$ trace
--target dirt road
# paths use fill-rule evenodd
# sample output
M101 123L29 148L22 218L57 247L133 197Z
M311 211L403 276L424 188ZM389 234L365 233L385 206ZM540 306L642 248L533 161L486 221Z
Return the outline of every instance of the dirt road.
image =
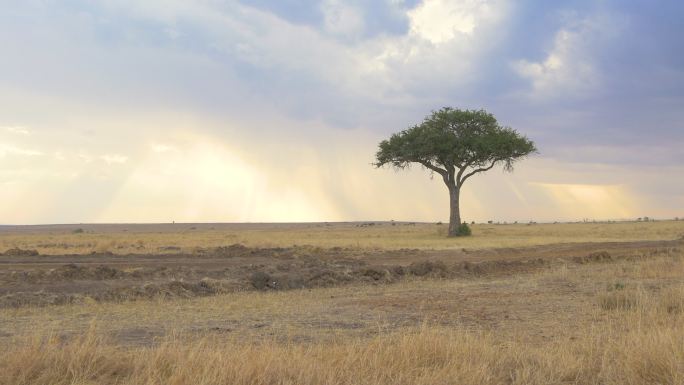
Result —
M171 253L162 255L140 254L121 255L107 254L44 256L38 255L0 255L0 307L16 307L81 302L87 297L100 301L114 301L161 296L176 297L206 296L229 292L252 290L279 290L300 288L327 287L366 282L379 284L395 282L409 276L455 278L479 275L505 275L537 270L555 263L575 263L598 262L635 257L646 257L680 248L684 243L680 240L601 243L573 243L517 248L474 250L360 250L341 248L294 247L286 248L253 248L237 245L202 250L193 254Z

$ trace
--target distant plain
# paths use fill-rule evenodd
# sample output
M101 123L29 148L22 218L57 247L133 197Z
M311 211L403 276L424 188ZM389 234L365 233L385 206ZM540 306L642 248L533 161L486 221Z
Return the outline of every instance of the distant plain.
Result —
M475 249L530 246L560 243L601 242L613 242L647 240L668 240L684 237L684 221L612 222L561 223L473 224L473 237L446 238L446 224L398 222L306 223L286 224L202 224L180 223L170 224L86 224L33 226L0 226L0 251L14 247L36 249L42 254L82 254L97 252L162 254L168 251L167 247L179 247L184 252L191 252L197 248L207 248L238 244L253 247L288 247L296 245L305 245L327 248L336 247L366 249L451 249L462 248Z

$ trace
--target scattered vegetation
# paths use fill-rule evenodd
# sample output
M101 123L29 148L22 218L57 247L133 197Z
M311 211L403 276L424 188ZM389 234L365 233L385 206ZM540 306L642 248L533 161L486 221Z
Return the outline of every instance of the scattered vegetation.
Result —
M107 229L83 227L84 233L72 233L72 228L48 234L1 234L0 243L6 245L0 278L0 360L0 385L67 384L381 384L480 384L684 384L684 243L674 240L684 232L681 221L516 225L474 225L473 236L447 240L434 232L447 230L445 225L378 222L362 227L351 224L319 224L231 230L198 226L192 232L144 231L132 225ZM482 249L511 244L539 245L556 241L637 240L643 237L669 241L539 246L524 248ZM49 254L66 250L75 256Z
M467 280L422 279L389 286L362 286L277 293L238 293L210 298L141 301L124 304L88 304L56 306L46 309L0 310L0 329L15 334L10 341L5 337L0 355L0 385L57 384L341 384L449 384L455 379L464 384L679 384L684 382L684 255L677 249L663 254L613 258L581 263L557 265L542 271L492 278L486 276ZM425 277L451 268L446 264L431 262L411 264L406 270ZM143 345L121 343L140 340L140 327L154 328L166 325ZM122 339L126 331L133 339ZM368 269L369 276L380 270Z
M15 257L30 256L38 256L39 254L38 250L32 249L24 249L18 248L14 247L16 248L11 248L5 251L2 255Z
M579 223L538 224L534 226L483 224L471 225L473 236L445 239L446 232L435 231L436 225L415 223L411 227L406 223L377 222L372 226L358 227L354 223L293 225L196 226L196 230L185 232L180 235L176 228L159 225L127 225L126 232L119 226L100 227L96 225L84 229L85 233L73 234L71 228L51 228L50 234L40 233L13 232L7 229L0 233L0 252L15 248L38 251L41 255L64 254L83 254L111 252L115 254L144 253L166 254L170 252L190 252L197 247L206 248L218 247L238 243L253 247L291 247L295 245L308 245L327 248L386 249L390 250L409 249L473 249L527 246L575 242L607 242L678 239L684 235L684 221L659 221L653 222Z
M465 222L464 222L458 227L457 234L459 236L468 236L472 235L472 231L469 225Z

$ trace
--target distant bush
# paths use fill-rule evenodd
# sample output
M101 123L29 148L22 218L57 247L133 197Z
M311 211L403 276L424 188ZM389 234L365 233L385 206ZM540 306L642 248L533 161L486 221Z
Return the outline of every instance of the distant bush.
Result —
M30 249L13 248L8 250L7 249L4 253L0 253L0 255L9 256L38 256L39 254L38 250Z
M458 228L457 236L470 236L472 233L470 226L465 222L463 222Z
M624 282L617 281L614 284L608 285L607 291L621 290L625 289L626 286Z
M84 233L84 230L82 228L79 228L75 229L71 232L75 234Z
M273 278L268 274L264 272L259 271L252 274L250 281L256 290L264 290L269 288L273 286Z

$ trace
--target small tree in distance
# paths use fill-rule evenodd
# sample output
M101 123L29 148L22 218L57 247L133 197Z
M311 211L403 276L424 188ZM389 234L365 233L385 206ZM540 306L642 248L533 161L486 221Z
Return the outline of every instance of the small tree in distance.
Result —
M469 234L463 233L460 214L460 190L466 180L475 174L487 171L501 164L506 171L512 171L514 163L537 151L533 142L510 127L501 127L493 115L483 110L464 110L445 107L428 115L421 124L392 135L389 139L382 141L376 154L376 167L388 165L403 169L413 163L417 163L428 169L441 175L449 191L450 201L450 220L448 233L450 237Z

